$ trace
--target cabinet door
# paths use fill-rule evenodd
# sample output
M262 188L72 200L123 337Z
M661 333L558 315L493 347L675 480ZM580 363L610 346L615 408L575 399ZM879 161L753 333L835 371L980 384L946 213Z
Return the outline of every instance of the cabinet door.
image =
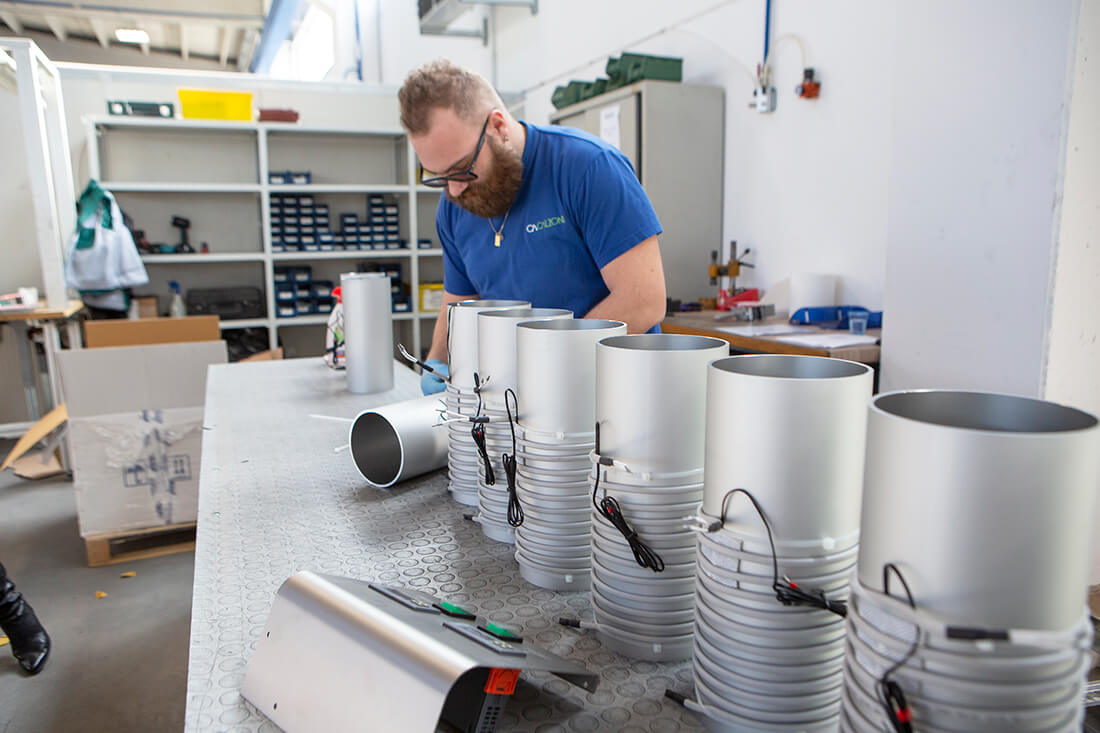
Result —
M602 120L606 110L618 109L618 146L632 164L640 180L642 175L640 154L639 103L639 95L635 93L558 120L558 124L577 128L601 138Z

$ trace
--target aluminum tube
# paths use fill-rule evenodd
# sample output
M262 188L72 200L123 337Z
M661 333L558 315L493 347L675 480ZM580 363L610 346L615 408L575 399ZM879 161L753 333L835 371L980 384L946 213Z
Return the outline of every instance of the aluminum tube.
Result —
M1076 624L1086 600L1095 491L1100 481L1100 428L1094 415L1072 408L1025 397L962 391L918 391L881 394L870 402L858 574L862 585L881 592L883 565L897 563L912 590L917 606L958 622L990 628L1061 630Z
M341 293L344 329L347 383L350 392L358 394L382 392L393 389L393 336L390 279L385 273L342 273L341 278Z
M782 355L733 356L713 362L707 369L706 446L704 512L720 517L723 498L730 489L746 488L762 506L778 542L838 539L856 534L859 529L868 402L872 394L873 370L865 364L821 357ZM765 537L760 518L744 496L735 496L728 503L727 527L742 535Z
M442 467L447 462L448 433L446 424L440 421L440 400L436 394L391 404L361 412L352 423L349 435L350 452L356 468L366 481L376 487L387 488L399 482Z
M490 310L502 310L520 307L530 307L530 302L514 300L474 300L453 302L448 305L447 321L448 325L448 356L451 384L457 388L470 393L474 388L473 374L478 370L478 313Z
M720 339L678 334L637 334L604 338L596 346L596 418L600 427L600 450L602 455L622 462L635 469L662 473L697 470L703 468L707 363L728 355L729 345ZM619 473L616 469L607 469L608 476Z
M520 423L526 428L549 434L592 434L595 420L596 362L595 351L597 342L602 338L626 335L626 324L620 321L593 319L534 321L517 325L517 391L519 398Z
M478 314L478 370L481 381L488 380L481 394L487 405L503 409L505 392L509 388L515 390L517 386L517 342L516 327L518 323L526 321L547 321L572 319L573 313L565 309L551 308L533 308L527 307L490 311L483 311Z

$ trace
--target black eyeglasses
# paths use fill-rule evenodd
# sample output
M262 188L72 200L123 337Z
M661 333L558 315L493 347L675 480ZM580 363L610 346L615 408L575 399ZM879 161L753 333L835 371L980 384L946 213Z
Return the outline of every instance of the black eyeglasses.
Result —
M466 170L444 175L425 177L429 172L424 169L422 165L418 163L418 181L420 185L436 188L445 188L449 182L470 182L475 180L479 177L473 170L486 138L487 126L492 114L491 111L484 123L469 166Z

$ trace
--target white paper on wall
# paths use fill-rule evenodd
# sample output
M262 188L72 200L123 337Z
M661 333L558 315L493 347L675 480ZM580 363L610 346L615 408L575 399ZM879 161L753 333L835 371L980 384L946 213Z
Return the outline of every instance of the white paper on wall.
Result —
M600 138L617 148L621 149L620 128L620 106L616 104L604 108L600 110Z

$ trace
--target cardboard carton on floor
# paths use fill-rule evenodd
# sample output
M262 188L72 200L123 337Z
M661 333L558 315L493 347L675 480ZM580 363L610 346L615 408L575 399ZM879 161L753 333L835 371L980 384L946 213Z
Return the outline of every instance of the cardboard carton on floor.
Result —
M87 349L63 352L58 356L69 416L69 431L80 533L85 536L191 522L196 520L201 452L203 406L208 365L227 362L224 341L205 341L188 343Z

